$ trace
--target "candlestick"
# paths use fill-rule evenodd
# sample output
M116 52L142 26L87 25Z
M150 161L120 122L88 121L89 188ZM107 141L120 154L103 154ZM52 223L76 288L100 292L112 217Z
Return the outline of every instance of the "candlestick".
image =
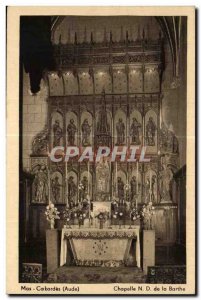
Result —
M49 191L48 196L48 201L50 205L51 202L51 184L50 171L50 167L49 152L49 146L47 146L48 161L49 165L48 170L48 193Z
M137 162L137 175L136 179L137 183L137 187L136 191L138 195L138 160Z
M116 175L116 193L118 197L118 190L117 177L117 161L116 163L116 173L115 171Z
M89 194L89 160L88 162L88 196Z
M66 175L66 202L68 205L68 168L67 161L65 161L66 173L65 171Z
M138 160L137 163L137 170L136 183L137 183L136 192L137 196L136 194L136 207L137 209L138 201Z
M150 170L150 202L151 200L151 168Z

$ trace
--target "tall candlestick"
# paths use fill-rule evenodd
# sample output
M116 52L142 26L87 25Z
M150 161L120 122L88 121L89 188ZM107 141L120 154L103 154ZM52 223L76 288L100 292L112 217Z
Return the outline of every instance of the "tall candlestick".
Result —
M150 202L151 200L151 168L150 170Z
M49 151L49 146L47 146L48 161L49 165L48 163L49 167L48 165L48 201L50 205L51 202L51 185L50 170L50 166Z
M138 195L138 160L137 162L137 175L136 179L137 183L137 189L136 190Z
M90 192L89 191L89 171L90 173L89 168L89 160L88 163L88 196Z
M136 198L136 207L137 209L138 201L138 160L137 162L137 170L136 183L137 184L136 191L136 195L137 193Z
M116 163L116 173L115 171L116 175L116 193L118 197L118 190L117 177L117 161Z
M68 204L68 168L67 161L65 161L66 173L65 171L66 175L66 204Z

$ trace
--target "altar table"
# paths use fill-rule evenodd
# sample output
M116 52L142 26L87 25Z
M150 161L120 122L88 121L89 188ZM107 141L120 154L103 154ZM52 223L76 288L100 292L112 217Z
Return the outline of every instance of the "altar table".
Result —
M119 229L108 229L86 228L66 228L62 229L61 242L60 262L60 266L66 264L70 246L72 251L75 262L77 265L94 266L118 266L118 262L125 262L129 252L131 245L132 239L136 240L136 255L137 267L141 267L140 263L141 259L140 250L140 226L133 226L132 229L128 228Z

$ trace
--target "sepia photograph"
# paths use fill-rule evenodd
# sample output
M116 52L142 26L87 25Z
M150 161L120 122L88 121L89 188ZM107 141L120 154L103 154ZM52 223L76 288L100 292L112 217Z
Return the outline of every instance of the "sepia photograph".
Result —
M18 175L18 193L11 196L16 197L17 235L16 251L17 259L17 281L19 293L102 294L168 294L195 294L195 277L188 291L189 275L195 276L195 230L195 193L193 189L195 172L194 165L188 157L189 147L194 143L193 136L194 120L193 116L195 101L193 94L189 97L188 88L195 91L194 81L189 82L189 47L192 46L191 62L194 70L193 50L195 45L194 28L190 31L190 25L194 24L194 9L168 10L167 14L158 8L155 12L148 8L135 14L135 9L129 14L119 9L115 16L111 9L105 14L86 13L81 10L75 13L66 7L63 13L57 14L55 10L31 14L31 10L18 13L19 34L18 65L15 66L18 80L16 109L18 134L16 145L19 155L17 171ZM191 248L191 272L189 265L189 244ZM189 174L193 183L186 182ZM187 186L190 190L191 196L187 196ZM192 241L186 240L190 233ZM188 131L190 121L192 132ZM110 291L103 288L111 286ZM88 288L82 291L82 285ZM8 123L13 121L8 116ZM158 290L152 289L159 286Z

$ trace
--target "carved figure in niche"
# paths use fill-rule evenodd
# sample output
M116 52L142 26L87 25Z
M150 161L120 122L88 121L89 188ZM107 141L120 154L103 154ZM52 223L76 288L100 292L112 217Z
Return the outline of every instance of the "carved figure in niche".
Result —
M52 189L52 193L53 197L55 203L58 203L60 200L60 195L61 197L60 193L61 187L62 186L59 181L59 177L57 176L56 175L54 179L52 179L51 185Z
M43 203L47 202L48 196L48 178L45 166L38 166L37 172L35 176L34 182L33 182L35 190L34 201L35 202L39 203Z
M151 179L151 199L153 203L155 203L157 198L157 179L156 175L153 175Z
M150 192L151 194L150 187L150 180L151 179L147 178L145 184L145 201L147 204L150 200Z
M87 119L86 118L82 124L82 128L81 126L82 132L82 136L83 136L82 140L82 144L85 146L91 145L90 144L90 139L89 141L90 137L91 129L92 126L90 126Z
M70 122L67 127L68 139L68 144L72 146L75 144L75 134L77 130L76 125L75 127L74 121L75 120L71 119Z
M40 154L47 151L48 135L48 129L46 125L45 128L34 137L32 144L32 148L33 154Z
M108 162L103 158L98 164L96 168L97 187L97 192L100 193L105 193L109 192L109 180L110 172Z
M178 140L175 134L172 125L169 130L168 128L167 128L164 122L162 122L161 127L160 141L161 149L166 152L175 153L179 153L179 145Z
M172 191L173 177L173 173L169 166L168 167L166 162L162 162L162 171L160 172L159 181L159 190L161 199L161 203L168 203L172 202Z
M131 189L131 200L133 200L135 195L136 195L137 189L137 185L136 176L132 176L130 183Z
M121 118L119 118L119 120L116 125L117 137L117 143L115 144L120 145L124 144L125 140L125 126Z
M121 203L122 200L123 202L124 196L124 183L121 178L122 177L118 177L117 180L117 185L118 193L118 197Z
M53 131L54 135L53 142L53 147L60 146L60 141L62 137L63 133L63 131L61 127L60 128L60 124L59 120L56 120L54 125L53 126Z
M80 197L82 201L87 195L88 193L88 178L85 176L84 176L81 182L83 186L83 188L80 192Z
M74 181L74 177L72 176L70 176L68 180L68 198L69 202L73 201L71 202L75 203L77 191L77 189L76 185Z
M146 137L147 145L150 146L155 146L155 139L156 129L157 129L152 117L150 117L148 122L146 126Z
M137 145L141 144L140 143L140 139L139 136L140 130L142 126L141 125L137 120L136 118L133 118L133 121L130 128L130 134L132 138L132 144Z

